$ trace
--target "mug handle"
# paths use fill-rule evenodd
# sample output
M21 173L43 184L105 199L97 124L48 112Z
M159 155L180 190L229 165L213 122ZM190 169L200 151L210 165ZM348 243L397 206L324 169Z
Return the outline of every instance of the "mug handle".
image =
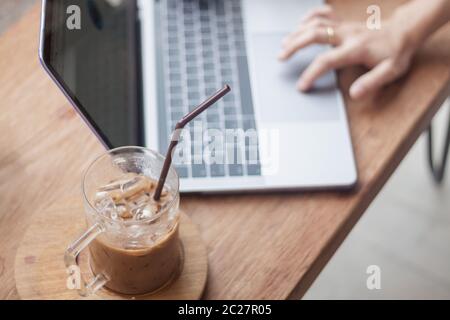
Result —
M81 269L78 262L78 257L82 250L86 248L96 237L105 231L105 229L101 224L97 223L91 227L78 239L69 246L65 252L64 259L65 265L69 274L68 282L75 277L75 285L72 289L77 289L80 296L85 297L93 294L103 287L109 280L107 276L101 273L97 275L92 279L88 281L82 276Z

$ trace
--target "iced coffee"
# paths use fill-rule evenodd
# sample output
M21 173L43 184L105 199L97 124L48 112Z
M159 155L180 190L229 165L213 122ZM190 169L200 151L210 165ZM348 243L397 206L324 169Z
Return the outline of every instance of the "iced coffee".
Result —
M120 229L113 236L102 235L93 240L89 246L90 254L90 264L94 274L104 274L108 279L106 287L118 293L135 295L153 292L163 287L172 281L179 273L182 259L181 248L178 233L178 221L167 221L171 217L163 214L173 202L173 194L168 190L163 190L160 200L156 201L152 198L157 182L141 174L134 174L130 173L99 188L96 193L94 203L96 209L106 221Z

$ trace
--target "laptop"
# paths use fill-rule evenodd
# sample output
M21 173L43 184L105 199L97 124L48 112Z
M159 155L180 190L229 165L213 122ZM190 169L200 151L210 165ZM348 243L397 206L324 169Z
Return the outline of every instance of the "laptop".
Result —
M201 115L185 129L173 158L179 176L181 192L236 192L266 190L303 190L353 187L357 181L357 173L344 103L338 87L335 72L330 72L319 79L310 93L299 93L294 86L300 74L315 57L330 48L318 45L302 50L286 63L277 60L282 38L296 27L301 17L312 8L323 4L321 0L125 0L43 0L40 57L42 64L107 149L127 145L144 146L165 153L177 120L226 84L233 90Z

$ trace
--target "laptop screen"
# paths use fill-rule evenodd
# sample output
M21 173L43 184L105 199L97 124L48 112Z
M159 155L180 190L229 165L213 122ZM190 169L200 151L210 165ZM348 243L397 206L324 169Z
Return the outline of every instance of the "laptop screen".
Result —
M42 56L49 70L70 97L82 114L94 128L109 148L127 145L144 145L143 124L140 82L139 34L136 16L136 1L132 0L46 0Z

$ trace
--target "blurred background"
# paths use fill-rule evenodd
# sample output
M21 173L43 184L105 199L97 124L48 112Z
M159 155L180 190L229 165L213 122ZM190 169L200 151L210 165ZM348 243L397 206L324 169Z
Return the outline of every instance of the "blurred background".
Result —
M422 136L409 153L373 203L363 216L304 297L310 299L450 299L450 185L448 177L441 187L435 185L428 168L426 146L426 136ZM0 0L0 36L33 5L37 5L41 1L35 0ZM447 123L450 106L448 101L434 119L436 149L440 152ZM367 275L366 270L369 265L378 265L381 270L381 290L368 290L366 286Z

